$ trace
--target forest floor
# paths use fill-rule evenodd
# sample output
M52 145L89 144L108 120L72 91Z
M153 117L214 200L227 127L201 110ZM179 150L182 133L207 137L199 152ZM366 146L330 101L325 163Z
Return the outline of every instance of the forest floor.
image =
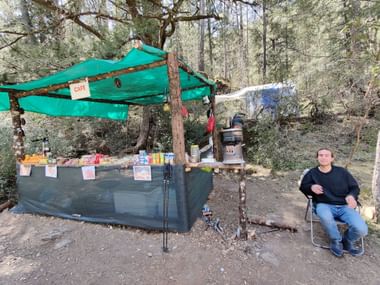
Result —
M314 247L310 240L310 226L304 219L306 199L298 189L298 181L302 170L282 172L274 175L269 170L256 166L254 173L247 176L247 199L248 217L258 216L297 227L296 233L250 224L248 228L251 238L246 241L232 239L238 225L238 176L233 174L214 175L214 191L210 194L208 203L215 217L220 219L226 240L198 218L189 233L169 233L169 253L162 253L162 233L132 228L88 223L28 214L18 215L5 211L0 214L0 284L14 285L19 284L152 284L276 284L357 284L380 285L380 228L369 221L370 233L365 239L365 254L360 257L353 257L346 253L343 258L336 258L327 250ZM292 140L298 144L297 156L310 157L321 141L329 143L340 153L347 147L346 137L337 136L334 132L342 129L341 125L337 124L324 132L294 133ZM374 153L363 145L350 169L362 187L362 201L365 207L371 206L370 190ZM325 242L326 238L319 227L316 234ZM343 160L338 160L338 165L343 165Z
M360 257L353 257L346 253L343 258L336 258L327 250L313 247L310 241L310 227L304 220L306 200L296 187L300 172L294 171L275 176L257 173L247 180L248 216L261 216L294 226L299 230L295 233L284 230L274 230L266 226L249 225L249 232L256 237L245 241L231 239L238 224L238 180L234 175L216 175L214 181L214 190L209 199L209 206L220 220L225 232L226 241L212 229L207 230L204 222L199 218L189 233L169 233L169 253L162 253L162 234L131 228L123 228L66 220L58 218L24 214L19 216L6 211L0 214L0 284L156 284L346 284L380 284L380 246L379 231L371 230L370 234L365 240L365 254ZM317 232L323 239L323 232Z

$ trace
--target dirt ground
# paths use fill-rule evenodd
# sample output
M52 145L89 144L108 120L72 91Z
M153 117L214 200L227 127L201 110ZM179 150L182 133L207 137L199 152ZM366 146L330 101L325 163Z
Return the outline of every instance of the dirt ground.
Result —
M380 245L377 232L372 231L365 241L365 254L361 257L353 257L347 254L339 259L330 254L328 250L321 249L311 246L309 227L303 219L306 202L304 197L297 189L298 172L290 172L277 177L269 176L249 177L247 182L248 216L261 216L295 226L299 232L293 233L283 230L275 230L265 226L249 225L249 231L257 237L246 241L238 241L231 238L238 225L238 188L237 177L216 175L214 179L214 190L210 196L209 205L215 217L220 219L227 241L212 229L205 230L207 225L199 218L190 232L185 234L169 233L169 253L162 253L162 234L158 232L148 232L144 230L72 221L58 218L32 215L16 215L6 212L0 213L0 284L50 284L221 284L360 284L375 285L380 284Z

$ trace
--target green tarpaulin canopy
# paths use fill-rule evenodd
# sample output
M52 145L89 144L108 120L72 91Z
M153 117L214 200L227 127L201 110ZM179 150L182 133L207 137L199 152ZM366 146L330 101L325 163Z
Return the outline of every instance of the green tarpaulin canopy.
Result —
M133 104L144 105L165 103L169 95L169 82L167 70L167 52L144 44L132 49L125 57L118 61L95 59L89 59L55 74L36 80L20 84L0 86L0 111L10 110L8 93L14 93L19 99L19 105L26 111L41 113L53 116L89 116L120 120L125 120L128 115L128 105ZM181 96L183 101L199 99L203 97L212 95L216 84L200 74L193 71L183 62L179 61L179 67L181 90ZM69 84L87 78L89 82L91 98L77 100L71 100Z

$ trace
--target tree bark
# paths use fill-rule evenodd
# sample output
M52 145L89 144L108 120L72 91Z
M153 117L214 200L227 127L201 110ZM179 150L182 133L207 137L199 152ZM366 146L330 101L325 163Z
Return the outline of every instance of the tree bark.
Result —
M169 52L168 57L168 71L170 94L170 101L172 114L171 119L172 130L173 144L173 151L175 155L175 164L183 165L186 163L185 156L185 151L184 130L182 114L181 112L182 108L181 91L179 74L178 63L177 59L175 54Z
M133 152L136 153L141 149L145 149L150 130L150 123L151 111L149 106L143 106L142 111L142 120L140 125L140 129L139 136L136 143L135 147L133 148Z
M206 20L202 19L199 24L199 31L200 35L199 44L199 51L198 70L201 71L205 71L205 44L204 46L205 38L205 21ZM206 13L205 12L205 0L201 0L199 1L200 5L200 9L202 14Z
M247 221L248 221L247 217L246 196L246 173L245 166L243 163L241 166L240 172L239 193L239 225L241 229L240 238L244 240L247 240L248 236L247 227Z
M27 0L20 0L20 4L21 10L22 21L28 34L30 34L29 38L31 43L33 44L37 44L37 40L35 36L36 35L32 33L33 29L32 23L29 12Z
M6 209L8 208L8 209L12 207L13 205L12 201L9 200L1 204L0 205L0 212L1 212Z
M213 52L212 37L211 20L209 17L207 24L208 34L209 58L210 68L209 74L210 72L210 77L213 78ZM210 0L208 0L208 13L211 13L211 6L212 4Z
M217 161L221 161L222 159L222 147L220 138L219 133L220 135L218 128L217 130L217 126L216 125L212 133L213 143L213 150L214 156ZM211 108L213 113L215 117L215 120L218 121L216 116L215 109L216 111L215 96L212 96L211 99Z
M159 35L161 29L159 20L154 19L144 20L139 13L137 0L126 0L126 4L131 15L134 25L135 31L138 37L142 39L144 43L160 48L162 48L164 44L165 38L163 35ZM150 127L151 115L151 106L144 106L142 112L142 120L140 126L140 130L138 139L134 148L134 153L138 152L139 149L146 149L151 126ZM151 13L155 12L154 9L159 9L159 6L146 6L144 10Z
M228 79L228 73L227 60L228 62L227 53L227 37L226 32L225 25L222 25L223 49L223 57L224 61L223 68L223 75L224 79ZM228 18L228 10L227 5L228 4L224 3L224 17L227 18Z
M380 223L380 132L379 130L378 134L376 150L376 156L374 165L374 169L372 183L372 191L375 208L376 216L376 221L379 225Z
M14 94L9 92L10 107L13 129L13 149L17 160L21 160L24 159L24 140L23 142L24 132L21 126L21 116L22 110L20 109L18 100Z
M262 38L263 52L263 58L262 77L263 84L267 83L266 82L267 64L267 20L267 9L266 11L267 5L267 0L263 0L262 12L263 14L263 34Z
M253 217L248 219L248 223L251 224L256 224L271 227L281 229L289 230L292 232L297 232L297 228L291 225L289 225L284 223L278 222L271 220L266 219L262 217Z
M244 33L243 16L243 12L242 5L240 2L239 7L239 13L237 13L237 15L239 31L238 35L239 39L239 63L241 72L242 72L240 84L240 88L242 88L246 86L245 79L246 77L242 75L247 73L246 72L246 65L244 53L245 53L244 46Z

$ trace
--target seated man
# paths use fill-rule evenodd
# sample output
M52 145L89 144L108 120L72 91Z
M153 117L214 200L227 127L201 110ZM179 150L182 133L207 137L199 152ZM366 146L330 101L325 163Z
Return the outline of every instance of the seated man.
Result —
M356 210L358 197L360 190L357 182L348 171L344 168L332 165L334 158L333 152L327 148L322 148L317 151L317 159L320 165L312 169L306 173L301 182L300 189L304 194L312 196L315 207L315 211L323 227L330 239L330 250L334 255L339 257L343 256L343 249L348 251L351 255L356 256L363 254L363 250L359 249L354 246L355 241L367 234L368 228L365 222ZM342 237L338 229L335 219L339 220L347 224L348 228Z

